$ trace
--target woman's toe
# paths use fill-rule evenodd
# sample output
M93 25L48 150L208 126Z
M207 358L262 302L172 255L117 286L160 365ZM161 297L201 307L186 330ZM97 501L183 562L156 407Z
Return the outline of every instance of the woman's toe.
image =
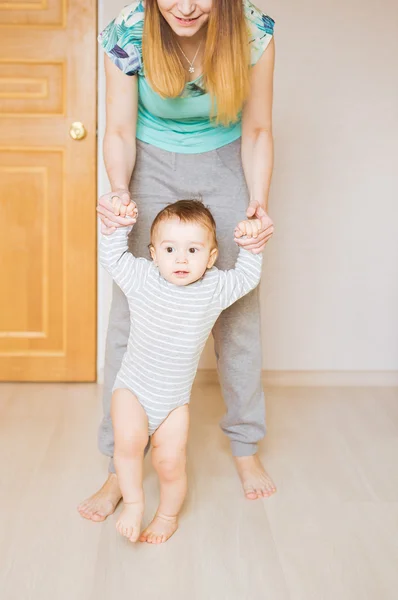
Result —
M98 522L104 521L106 517L99 512L96 512L92 514L91 517L92 520Z
M245 494L248 499L255 499L257 498L257 494L255 490L250 486L245 489Z

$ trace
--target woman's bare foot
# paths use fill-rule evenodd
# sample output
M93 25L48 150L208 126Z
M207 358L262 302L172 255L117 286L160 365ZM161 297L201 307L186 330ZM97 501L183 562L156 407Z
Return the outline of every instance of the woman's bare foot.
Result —
M241 457L234 457L236 466L240 477L245 495L248 499L253 500L259 498L268 497L276 492L276 488L270 477L265 470L257 455Z
M174 533L178 527L178 522L177 517L169 517L157 513L150 524L142 533L140 537L140 541L155 544L165 543Z
M97 522L103 521L114 512L122 496L119 486L116 474L110 473L107 480L99 491L81 503L78 507L78 511L82 517Z
M144 506L142 502L133 502L129 503L124 503L124 508L116 524L117 531L123 536L127 538L132 542L136 542L140 534Z

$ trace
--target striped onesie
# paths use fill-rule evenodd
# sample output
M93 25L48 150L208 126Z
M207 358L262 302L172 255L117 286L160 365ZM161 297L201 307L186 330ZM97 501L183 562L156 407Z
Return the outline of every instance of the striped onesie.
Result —
M210 333L220 313L240 298L255 288L260 281L262 256L240 248L235 268L225 271L212 267L197 281L186 286L178 286L164 279L153 262L144 258L136 258L128 250L128 234L132 227L120 227L112 235L102 236L100 247L100 262L111 275L127 297L130 311L130 331L127 349L113 389L127 388L137 397L148 417L149 435L153 434L173 409L188 403L200 356Z

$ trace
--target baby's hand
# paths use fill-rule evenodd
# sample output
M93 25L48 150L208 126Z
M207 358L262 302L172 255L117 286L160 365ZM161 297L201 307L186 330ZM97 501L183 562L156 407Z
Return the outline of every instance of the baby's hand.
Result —
M138 213L136 204L132 201L126 206L117 195L111 197L113 209L115 215L123 217L130 217L136 220Z
M259 233L261 229L262 224L259 219L252 219L248 220L244 220L239 223L235 229L234 234L235 238L239 238L243 236L250 238L257 238Z

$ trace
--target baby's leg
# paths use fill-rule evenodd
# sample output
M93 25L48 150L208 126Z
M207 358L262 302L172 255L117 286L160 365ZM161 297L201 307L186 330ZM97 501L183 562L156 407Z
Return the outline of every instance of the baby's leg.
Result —
M154 467L158 474L160 483L160 503L156 515L151 523L140 536L140 541L145 541L149 543L161 543L167 541L176 530L178 525L178 515L186 495L187 485L187 479L185 467L186 463L186 451L189 423L189 415L188 404L174 410L152 436L152 460Z
M148 440L148 422L146 413L136 397L128 389L116 389L112 395L111 414L115 440L114 457L114 463L124 503L124 508L117 522L116 527L120 534L126 537L133 542L137 541L139 535L144 506L144 497L142 481L144 450Z

